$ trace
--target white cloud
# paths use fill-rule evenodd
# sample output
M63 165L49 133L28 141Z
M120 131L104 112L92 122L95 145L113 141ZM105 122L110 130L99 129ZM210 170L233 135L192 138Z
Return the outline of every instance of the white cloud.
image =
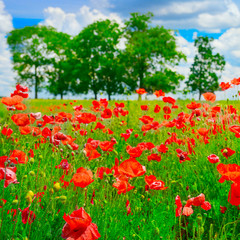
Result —
M13 28L11 15L7 13L4 9L5 8L4 3L0 0L0 23L1 21L0 28L0 85L1 83L0 92L0 96L8 96L12 90L12 86L14 85L14 74L12 70L12 66L11 61L10 59L11 55L8 49L8 46L6 40L6 34L12 30Z
M203 13L198 15L198 23L201 28L208 29L225 29L231 27L236 27L240 25L240 12L237 5L233 2L230 0L225 0L224 2L226 9L224 12L219 13L215 14L207 13Z
M176 15L185 14L190 14L206 10L208 10L209 6L213 5L212 4L212 1L211 1L207 0L209 1L204 1L198 2L200 1L182 2L174 2L172 3L168 6L164 7L154 8L152 9L153 13L157 16L161 16L171 14L178 14Z
M48 8L44 10L45 19L41 24L45 25L49 25L54 27L59 31L65 32L69 34L74 35L78 34L83 28L97 20L103 20L107 19L114 20L120 24L122 27L122 19L115 13L104 14L100 11L96 9L92 9L87 6L82 6L77 12L73 13L68 13L64 12L61 8L57 8L49 7Z

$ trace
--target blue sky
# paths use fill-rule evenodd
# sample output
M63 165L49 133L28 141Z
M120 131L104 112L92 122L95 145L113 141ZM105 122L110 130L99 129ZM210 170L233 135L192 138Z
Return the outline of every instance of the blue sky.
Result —
M193 45L194 37L202 35L207 35L215 39L213 43L216 51L224 55L227 62L226 68L222 75L221 81L228 81L235 77L239 77L240 71L240 47L239 43L240 33L240 0L147 0L54 0L43 0L39 1L33 0L0 0L0 44L0 75L0 84L2 83L0 90L0 96L8 94L11 91L9 86L14 85L14 75L10 60L11 56L8 50L5 37L8 32L15 28L20 28L41 23L41 24L50 25L61 31L74 35L78 33L84 27L96 20L109 18L122 24L129 17L131 12L140 12L145 13L149 11L154 12L153 25L162 25L167 28L178 30L177 42L180 49L187 55L188 61L175 69L187 77L195 54L195 50Z

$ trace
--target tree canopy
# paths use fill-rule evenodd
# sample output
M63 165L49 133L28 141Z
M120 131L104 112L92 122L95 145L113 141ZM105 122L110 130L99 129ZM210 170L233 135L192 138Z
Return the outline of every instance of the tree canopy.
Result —
M204 37L200 36L195 39L194 45L197 49L197 53L194 58L194 62L190 69L191 74L185 84L190 88L191 91L199 91L199 101L202 94L206 92L210 92L215 93L213 92L219 89L219 85L218 80L222 71L224 70L225 64L224 56L223 56L218 53L214 54L213 49L211 45L213 38Z

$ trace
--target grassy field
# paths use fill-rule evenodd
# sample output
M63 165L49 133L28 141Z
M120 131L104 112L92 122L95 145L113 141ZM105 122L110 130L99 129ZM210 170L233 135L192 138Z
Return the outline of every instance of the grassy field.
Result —
M119 112L119 118L113 114L110 118L101 117L105 108L110 109L112 113L116 107L115 102L110 101L107 107L103 105L99 111L93 111L92 101L48 100L23 100L28 109L21 111L7 111L6 106L0 103L0 120L1 132L5 127L13 129L13 133L8 137L0 133L0 156L8 156L10 166L5 163L5 168L16 167L16 177L18 183L14 182L5 187L6 172L0 172L1 185L0 202L0 239L61 239L63 226L67 222L63 219L64 214L70 215L74 210L84 207L85 211L91 216L92 222L97 225L100 239L121 240L128 239L154 239L240 239L240 213L237 204L233 205L233 200L228 200L228 196L231 185L234 181L219 182L221 175L216 167L220 164L240 164L239 156L240 150L240 138L236 137L234 132L230 131L231 126L239 125L239 101L210 103L208 107L202 104L195 111L186 107L191 101L176 101L177 108L172 108L172 104L160 100L152 101L121 101L125 106ZM29 125L31 131L25 135L20 133L20 129L11 119L13 114L22 113L31 113L42 112L42 117ZM93 175L93 182L84 187L77 186L72 179L77 170L82 167L91 171ZM88 124L79 123L79 119L74 117L73 106L83 105L83 109L74 113L76 117L85 112L94 114L98 119ZM138 176L137 169L131 170L132 165L123 170L123 162L132 155L140 165L146 167L146 172ZM19 150L28 155L28 161L20 165L10 158L14 150ZM205 210L196 202L189 205L189 199L199 196L205 194L205 200L211 205L209 210ZM179 216L176 216L176 206L175 199L177 195L181 197L182 207L188 207L194 211L189 216L179 208ZM42 120L44 115L57 116L59 112L72 113L63 119L46 122ZM107 141L116 143L106 150L97 143L97 148L89 150L94 144L89 138L102 142ZM67 140L61 140L54 138L54 126L61 126L60 132L67 136ZM152 185L146 183L146 176L153 176L164 182L166 189L162 187L163 183L159 181ZM56 168L60 163L62 159L66 159L71 166L66 174L64 167ZM123 177L119 188L128 189L125 193L118 194L119 189L112 186ZM115 166L114 170L103 174L100 179L99 167L112 168ZM212 164L207 157L212 154L218 155L220 161ZM51 129L53 138L44 137L43 128ZM100 154L97 158L90 160L86 152L90 151L90 157L94 150ZM230 148L236 152L232 156L226 157L226 148ZM140 120L144 116L149 116L155 120L148 119L148 126ZM240 190L231 193L239 202L240 196ZM33 127L39 126L39 135L33 136ZM104 125L104 129L95 129L97 121ZM169 149L165 153L158 147L162 144ZM158 113L153 112L157 103L161 109ZM20 210L26 209L29 205L29 212L25 215ZM149 111L142 110L141 105L148 105ZM159 157L157 161L148 157L152 155ZM129 110L128 114L121 116L122 111ZM28 152L32 149L34 156L30 157ZM240 169L233 174L240 176ZM43 126L38 125L36 121L42 121ZM137 176L131 177L131 171ZM129 191L128 186L135 186ZM124 135L129 137L125 142ZM74 143L79 146L76 150ZM156 185L161 187L155 190ZM55 141L59 140L59 146ZM168 105L169 109L163 108ZM171 113L167 114L170 108ZM124 171L129 173L124 175Z

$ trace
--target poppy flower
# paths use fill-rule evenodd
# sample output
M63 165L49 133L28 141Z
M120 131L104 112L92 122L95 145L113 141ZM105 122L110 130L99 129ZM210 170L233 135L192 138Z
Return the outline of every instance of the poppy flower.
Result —
M236 206L240 205L240 182L235 182L233 183L232 183L230 191L229 190L228 201L229 203Z
M113 151L113 149L114 143L110 141L104 141L99 143L99 147L104 151L109 151L109 152Z
M159 154L155 154L153 153L147 157L148 161L154 160L158 162L162 161L161 160L161 155Z
M86 158L87 156L89 161L90 161L97 158L101 156L101 154L89 143L87 143L84 149L84 153L86 154Z
M188 157L189 153L187 152L185 152L180 149L176 149L176 151L178 154L177 155L179 158L180 163L181 163L187 160L189 161L192 160Z
M15 164L24 164L28 162L28 158L26 154L23 151L19 150L13 150L11 153L10 157L9 158L10 161Z
M3 127L2 131L0 132L4 135L8 137L6 138L10 138L12 133L13 133L13 130L10 128Z
M140 118L138 119L141 121L145 124L148 124L153 122L154 118L153 118L149 116L145 115Z
M79 209L74 211L69 215L64 214L63 218L66 222L62 230L62 238L69 240L94 240L100 238L101 236L98 231L97 225L93 223L91 218L84 209L85 208L81 208Z
M217 155L213 154L212 154L207 157L210 163L215 163L220 162L219 157Z
M226 82L221 82L219 86L221 87L222 91L226 90L233 87L231 85L229 82L224 83Z
M112 116L112 111L111 110L106 108L107 109L103 109L105 110L101 113L101 117L105 119L111 118Z
M164 105L163 110L165 114L170 114L171 112L171 110L169 106L165 106Z
M16 167L12 168L14 167L0 167L0 180L4 180L4 188L8 187L8 185L12 183L15 184L19 182L17 182L16 171Z
M113 182L113 187L119 190L118 191L117 193L120 194L125 193L133 189L135 187L133 186L128 182L128 178L127 177L123 175L119 175L116 179L117 180L114 184Z
M240 85L240 78L233 78L235 79L231 80L231 83L234 85Z
M156 147L158 151L158 152L162 153L166 153L168 151L168 147L164 144L159 145L161 146L156 146Z
M30 223L28 224L32 224L34 221L36 217L36 214L32 211L29 210L29 207L26 208L22 210L19 208L19 212L20 211L22 216L22 220L23 224Z
M235 151L229 148L224 148L226 149L221 149L221 151L224 157L228 158L228 157L232 156L235 152Z
M150 108L146 105L141 105L141 110L146 111L150 110L148 109Z
M102 180L103 178L104 173L109 174L111 173L113 169L110 169L106 167L99 167L97 170L96 175L94 175Z
M146 171L146 170L145 166L142 166L135 158L131 158L127 160L126 160L119 165L118 169L119 173L127 176L130 177L134 178L135 177L142 176Z
M19 104L23 101L23 97L16 95L17 96L9 97L3 97L1 100L2 103L7 106L13 106Z
M213 103L213 101L214 103L216 99L216 95L215 94L210 92L207 92L203 94L204 99L207 101L209 101Z
M163 96L165 96L165 94L162 90L158 90L157 92L157 89L154 93L154 94L157 98Z
M224 214L226 212L227 208L228 207L222 206L220 206L220 212Z
M163 97L163 99L162 100L167 103L169 103L173 105L175 105L176 100L174 98L170 97Z
M229 130L234 133L235 133L235 137L240 138L240 126L236 125L233 125L229 127Z
M154 109L154 113L159 113L161 109L161 108L157 103Z
M193 110L194 110L201 107L201 103L191 102L191 103L186 105L187 108Z
M11 118L14 123L18 126L25 126L30 124L30 120L28 115L26 114L21 113L17 114L12 115L12 117Z
M229 180L235 182L240 182L240 166L236 164L224 164L220 163L217 167L217 170L222 176L219 180L220 183L222 183L226 180Z
M88 124L92 122L95 122L96 120L96 115L89 113L82 113L82 114L76 117L76 120L80 123Z
M132 157L134 158L139 157L141 156L142 152L142 151L141 147L137 146L138 147L131 147L129 144L126 149L127 153Z
M131 212L131 209L129 200L127 200L126 204L127 212L127 216L131 213L132 216L133 212L132 214Z
M145 188L145 189L149 189L147 188L154 190L164 190L168 188L169 187L165 187L165 183L163 181L159 180L156 179L156 176L152 175L147 176L146 174L145 179L145 181L147 184Z
M68 172L71 166L72 165L68 163L67 159L62 159L59 165L56 165L55 168L62 169L64 170L67 175L68 173Z
M93 179L93 175L91 171L92 170L88 170L82 167L78 168L76 173L73 176L71 180L77 188L78 187L84 188L90 184L94 181Z
M144 88L140 88L135 91L140 95L147 93L145 89Z

